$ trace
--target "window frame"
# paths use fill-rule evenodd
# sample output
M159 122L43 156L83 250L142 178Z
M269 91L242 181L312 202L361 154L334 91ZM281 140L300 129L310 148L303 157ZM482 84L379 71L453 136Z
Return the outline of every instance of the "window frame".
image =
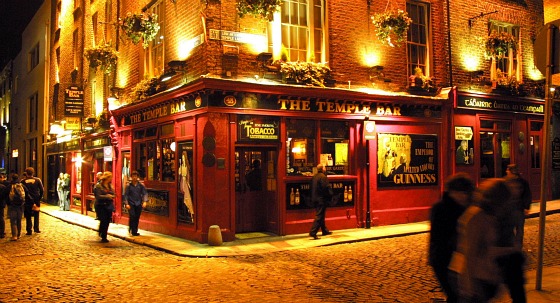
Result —
M412 1L406 1L406 10L410 18L412 18L413 22L410 26L407 32L406 50L407 54L407 67L409 75L413 75L415 67L421 67L423 74L429 77L432 75L432 48L431 14L431 7L429 3ZM418 63L420 57L417 53L417 62L411 62L413 61L411 57L413 53L411 50L412 46L419 49L423 47L425 48L424 63L422 64ZM423 8L423 17L425 21L425 24L421 24L416 21L415 15L411 14L410 9L411 6ZM412 41L414 28L424 28L425 44L420 42ZM418 8L416 12L419 12Z
M492 57L492 64L490 65L495 65L496 72L499 68L504 77L511 77L514 73L516 81L520 79L520 75L517 75L517 65L520 64L520 58L518 58L519 53L517 49L510 53L511 47L503 58L497 59ZM512 24L496 20L488 20L488 36L496 29L497 33L506 32L510 34L514 37L516 41L519 41L520 27L519 25Z
M31 49L28 54L28 72L32 71L37 65L39 65L40 58L39 47L39 43L36 43Z
M160 28L155 38L151 41L146 49L145 48L143 53L144 73L144 78L148 77L149 78L157 77L164 73L166 64L165 55L165 14L166 10L165 1L161 0L158 0L145 11L157 14ZM161 57L161 62L157 62L157 57Z

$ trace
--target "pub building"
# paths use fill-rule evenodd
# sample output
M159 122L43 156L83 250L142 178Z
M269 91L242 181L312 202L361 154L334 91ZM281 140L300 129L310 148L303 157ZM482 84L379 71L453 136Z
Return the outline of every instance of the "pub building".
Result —
M450 153L455 154L455 171L461 171L469 173L477 183L487 178L499 178L505 176L507 165L514 163L518 165L521 175L530 182L533 200L540 200L541 162L541 154L543 138L544 112L544 103L542 99L537 99L459 91L454 91L452 95L454 104L453 125L453 136L455 144L451 146Z
M318 163L325 164L328 177L335 193L326 217L326 224L331 230L422 221L427 218L431 206L440 196L443 178L450 169L441 164L451 161L439 150L448 144L444 131L450 127L443 118L443 111L451 111L449 98L402 95L385 96L350 90L306 87L279 84L270 85L203 77L176 89L158 94L143 102L128 105L111 111L118 141L115 160L116 188L123 188L132 170L138 171L149 192L149 202L140 220L140 228L206 243L209 226L218 225L225 241L234 240L235 234L254 232L281 235L308 233L316 211L310 202L310 181ZM257 181L245 177L254 168L261 170ZM119 200L117 213L125 210ZM126 224L127 218L125 213L119 223ZM370 126L364 130L364 122Z

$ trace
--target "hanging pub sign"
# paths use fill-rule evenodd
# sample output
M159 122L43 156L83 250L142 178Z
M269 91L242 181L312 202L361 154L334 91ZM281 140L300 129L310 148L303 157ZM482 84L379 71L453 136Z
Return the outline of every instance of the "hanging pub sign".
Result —
M83 99L84 92L83 88L76 86L69 86L65 91L65 116L70 117L84 117L84 97Z
M238 140L243 141L263 140L270 141L278 141L280 133L280 120L278 117L258 116L242 115L238 115Z
M377 172L378 176L378 188L391 187L418 186L430 186L438 184L438 148L436 135L419 135L411 134L407 135L397 134L378 134L378 168Z

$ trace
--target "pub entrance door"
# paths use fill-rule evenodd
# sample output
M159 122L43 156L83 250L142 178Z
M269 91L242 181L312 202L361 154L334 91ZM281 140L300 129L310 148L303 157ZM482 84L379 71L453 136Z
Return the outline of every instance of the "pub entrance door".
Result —
M235 180L236 202L236 233L261 232L265 232L278 233L279 224L278 224L277 179L277 149L274 147L237 147L235 151Z

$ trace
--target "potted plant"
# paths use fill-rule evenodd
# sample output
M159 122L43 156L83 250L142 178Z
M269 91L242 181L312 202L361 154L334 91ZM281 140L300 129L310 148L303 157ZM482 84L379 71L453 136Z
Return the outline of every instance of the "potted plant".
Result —
M485 44L486 55L491 58L497 58L499 59L504 57L508 52L511 48L514 52L516 49L516 41L514 36L506 32L502 32L498 33L495 29L487 38Z
M152 77L154 78L145 79L139 82L132 90L129 95L132 102L139 101L143 100L150 96L162 91L166 89L165 84L159 81L157 77Z
M256 17L261 17L269 20L273 20L273 15L278 9L282 2L282 0L238 0L236 8L239 16L242 17L248 14L252 15Z
M142 39L143 48L147 48L152 40L154 40L160 28L160 27L157 21L158 16L155 14L146 12L140 13L133 13L135 14L129 12L125 18L121 20L120 26L126 35L135 45L139 43L140 39Z
M422 70L420 67L416 67L414 71L415 71L414 75L410 75L410 81L409 92L413 94L420 95L433 95L437 94L438 90L435 84L435 81L430 77L424 75Z
M107 43L101 43L95 47L84 49L84 55L89 62L89 66L94 69L100 68L105 74L109 74L116 67L118 56L118 52L112 48L111 44Z
M496 87L491 92L505 95L520 96L525 96L525 91L523 85L517 80L515 76L508 76L503 73L500 69L497 69L497 76Z
M372 21L376 28L376 37L380 40L382 44L387 44L394 48L393 40L398 47L402 41L404 41L409 27L412 22L412 20L405 11L399 10L396 12L388 12L377 14L372 17Z
M323 63L305 62L301 62L280 62L280 71L284 82L312 86L325 87L325 84L334 85L334 81L332 81L331 71L329 67Z

